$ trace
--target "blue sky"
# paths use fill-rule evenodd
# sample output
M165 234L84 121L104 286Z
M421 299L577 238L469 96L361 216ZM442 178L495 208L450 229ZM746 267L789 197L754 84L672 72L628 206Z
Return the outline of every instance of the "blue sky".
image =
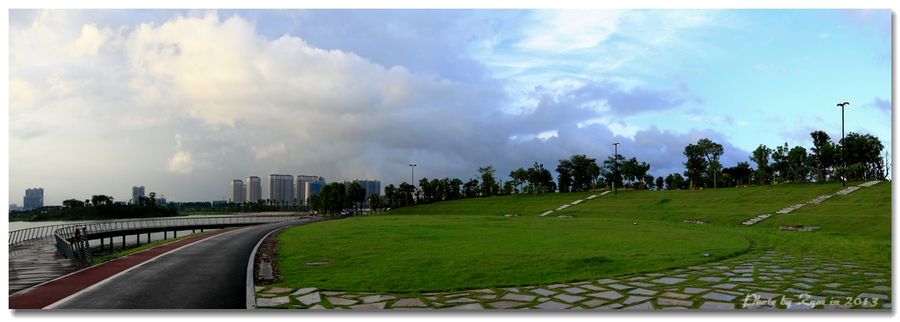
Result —
M841 134L840 102L847 101L845 131L875 135L892 152L891 10L699 10L147 10L12 10L9 14L9 203L21 203L26 188L44 187L46 205L102 193L127 201L135 184L177 201L214 200L228 196L230 180L271 174L322 175L328 180L379 179L384 186L410 180L409 163L417 163L415 177L470 179L479 167L493 164L501 181L513 170L539 162L553 171L560 160L579 153L601 160L612 154L612 143L619 142L619 154L650 163L652 176L683 172L683 147L706 137L724 146L723 166L729 167L745 160L759 144L811 147L810 131L824 130L837 142Z

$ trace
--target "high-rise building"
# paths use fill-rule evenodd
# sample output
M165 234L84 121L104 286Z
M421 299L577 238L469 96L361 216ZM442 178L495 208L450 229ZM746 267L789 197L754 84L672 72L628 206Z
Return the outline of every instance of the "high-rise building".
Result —
M44 193L43 188L34 188L32 189L26 189L26 194L24 198L24 210L31 210L36 208L43 207L43 195Z
M279 205L283 202L289 205L294 204L293 181L293 175L285 175L271 174L268 178L269 197L268 199Z
M233 180L231 186L231 198L232 202L237 203L242 203L246 202L246 189L244 188L243 181L239 180Z
M309 196L307 188L307 182L313 182L324 181L323 177L311 175L297 175L296 180L294 198L296 198L299 205L305 205L307 202Z
M365 197L366 201L365 204L368 204L368 199L371 194L375 193L381 196L380 189L380 181L376 180L370 180L366 179L360 180L355 178L352 182L358 183L361 187L365 189Z
M255 202L262 199L261 190L261 181L259 177L255 176L250 176L247 180L247 192L246 197L248 202Z
M144 186L134 186L132 190L132 203L134 204L138 204L139 202L139 198L141 197L145 197L145 190Z
M325 182L324 178L320 177L319 176L319 180L315 181L307 181L305 182L306 198L308 198L313 195L320 193L324 186L325 186Z

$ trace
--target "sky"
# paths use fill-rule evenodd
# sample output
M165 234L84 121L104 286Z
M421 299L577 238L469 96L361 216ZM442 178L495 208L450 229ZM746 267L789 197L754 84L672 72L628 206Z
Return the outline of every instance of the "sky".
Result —
M122 202L131 198L131 186L142 186L172 201L228 200L231 180L262 177L264 197L268 174L321 175L327 182L357 179L380 180L382 187L411 180L413 162L415 179L475 178L479 167L493 165L499 180L508 181L510 171L537 163L553 171L561 160L581 153L600 162L613 154L615 142L621 155L649 163L654 177L684 172L684 147L705 137L724 146L723 167L745 162L758 145L812 147L811 132L822 129L838 142L842 130L840 102L851 102L845 110L844 131L878 136L892 159L892 10L775 9L527 10L267 10L43 10L9 9L8 203L22 205L26 188L44 188L44 205L60 205L64 199L87 199L96 194L109 195Z

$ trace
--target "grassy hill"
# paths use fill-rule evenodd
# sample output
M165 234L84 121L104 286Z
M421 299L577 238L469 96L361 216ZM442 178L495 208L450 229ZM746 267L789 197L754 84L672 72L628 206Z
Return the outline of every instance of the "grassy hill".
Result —
M591 218L614 218L630 220L643 220L681 222L685 219L698 219L709 220L714 225L736 225L759 214L776 212L790 205L808 202L822 195L833 194L842 189L841 183L814 184L816 183L757 187L710 189L690 191L630 191L600 196L554 213L552 217L559 215L572 215ZM517 213L527 216L535 216L544 212L599 193L566 193L507 196L465 199L401 208L386 213L392 215L501 215L507 213ZM863 182L854 182L847 185L857 185Z
M821 227L820 233L836 235L853 235L887 239L891 239L891 185L888 181L873 186L861 189L847 195L836 195L818 204L809 204L788 214L780 214L756 224L760 228L771 228L778 229L779 225L797 225Z
M805 203L822 195L833 194L842 189L841 184L797 184L744 188L711 189L696 191L634 191L600 196L543 217L537 215L598 193L538 194L466 199L396 209L379 216L358 217L290 228L279 236L279 266L292 268L283 272L285 285L315 285L322 289L389 291L426 291L563 282L662 270L710 262L755 248L756 253L771 250L798 255L805 254L891 266L891 183L885 182L842 196L835 196L819 204L807 205L789 214L777 214L753 226L745 227L739 223L761 213L772 213L794 204ZM780 231L779 224L819 226L823 229L816 232ZM683 219L700 219L712 221L709 225L684 224ZM303 263L316 261L329 262L323 266L307 266ZM556 218L563 214L575 214L576 218ZM507 213L519 213L521 217L503 217ZM861 181L846 186L858 186Z

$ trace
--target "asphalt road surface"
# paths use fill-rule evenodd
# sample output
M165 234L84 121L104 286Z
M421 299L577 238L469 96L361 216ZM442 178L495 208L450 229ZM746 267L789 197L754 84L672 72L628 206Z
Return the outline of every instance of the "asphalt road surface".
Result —
M284 227L318 221L309 219L242 228L203 240L161 255L134 268L96 284L82 292L57 303L51 308L56 309L247 309L247 268L253 249L265 235L274 230Z

